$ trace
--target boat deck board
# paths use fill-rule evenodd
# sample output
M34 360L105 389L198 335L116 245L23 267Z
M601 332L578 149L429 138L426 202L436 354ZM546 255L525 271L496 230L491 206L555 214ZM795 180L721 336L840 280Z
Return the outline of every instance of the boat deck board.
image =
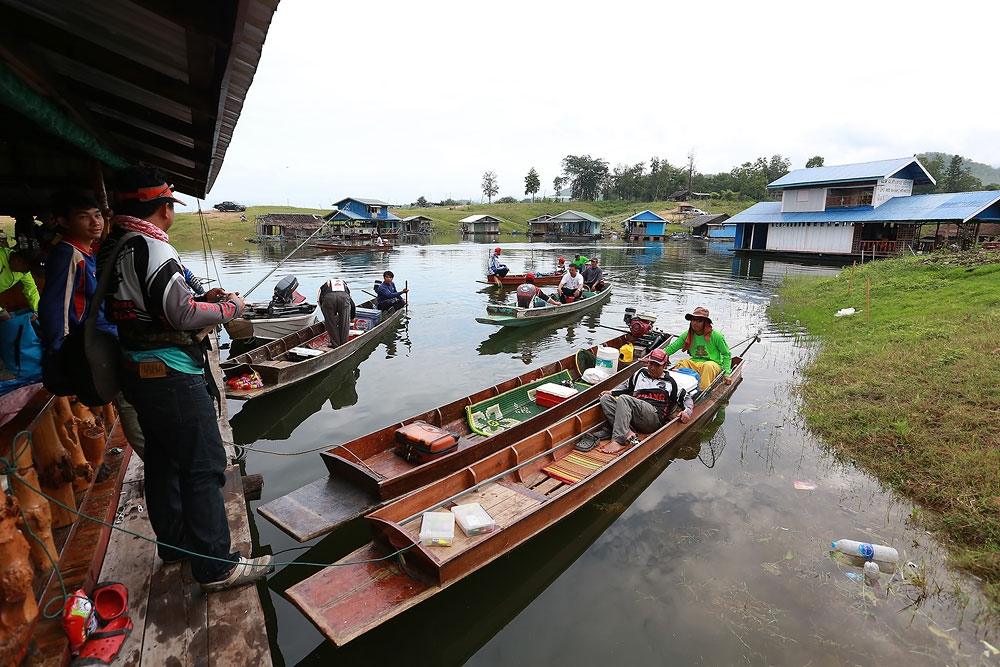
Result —
M324 477L258 507L258 512L296 540L304 542L329 532L335 527L364 515L379 506L380 500L354 485L337 477Z

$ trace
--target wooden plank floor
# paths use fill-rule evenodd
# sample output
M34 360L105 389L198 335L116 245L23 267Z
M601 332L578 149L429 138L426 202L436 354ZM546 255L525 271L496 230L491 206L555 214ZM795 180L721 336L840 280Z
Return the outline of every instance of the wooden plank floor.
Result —
M99 580L120 581L128 586L130 612L135 628L114 664L123 666L179 664L190 665L272 665L263 609L256 585L206 595L192 578L187 564L165 565L156 555L155 544L119 531L113 531ZM133 457L124 479L118 506L119 526L152 539L153 535L144 506L142 462ZM223 490L234 550L250 553L251 533L239 467L231 465L227 468ZM232 437L224 399L219 424L224 442L231 443ZM218 366L218 353L213 351L210 361L220 386L222 381ZM227 443L227 454L231 457L234 449Z

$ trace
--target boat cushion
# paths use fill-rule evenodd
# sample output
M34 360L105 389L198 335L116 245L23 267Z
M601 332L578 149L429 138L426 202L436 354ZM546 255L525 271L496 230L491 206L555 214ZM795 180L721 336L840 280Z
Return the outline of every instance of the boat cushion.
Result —
M574 484L588 477L611 461L617 458L618 454L606 454L595 449L587 452L573 451L563 458L546 467L541 471L550 477L566 484Z
M324 350L316 349L309 347L293 347L288 350L289 353L297 356L306 358L319 356L324 354Z
M546 383L562 384L566 380L572 381L573 377L567 369L523 385L465 408L469 426L472 431L486 437L490 437L542 413L546 408L535 404L536 389Z

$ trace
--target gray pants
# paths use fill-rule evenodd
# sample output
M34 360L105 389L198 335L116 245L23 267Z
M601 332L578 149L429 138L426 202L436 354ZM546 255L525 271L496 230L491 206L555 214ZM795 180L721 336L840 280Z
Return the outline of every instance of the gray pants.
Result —
M657 410L651 404L626 394L617 397L606 395L602 396L600 400L601 407L607 420L612 426L612 439L619 444L624 444L629 431L645 433L650 433L658 429L661 425Z
M138 421L138 416L135 409L125 398L123 393L119 392L113 400L118 412L120 424L124 435L131 445L134 452L140 460L144 459L145 440Z
M350 328L351 298L348 293L341 291L332 291L323 296L320 302L320 307L323 315L325 326L329 336L331 347L338 347L347 341Z

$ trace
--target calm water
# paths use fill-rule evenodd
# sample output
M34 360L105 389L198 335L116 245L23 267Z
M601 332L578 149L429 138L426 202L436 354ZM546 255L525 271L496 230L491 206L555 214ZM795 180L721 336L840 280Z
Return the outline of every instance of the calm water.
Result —
M749 352L743 383L710 427L665 451L547 533L420 606L341 649L334 648L283 596L284 589L315 571L298 565L281 568L269 581L269 622L277 665L373 665L380 658L435 665L666 664L1000 664L1000 656L985 658L982 638L997 646L997 628L982 616L976 583L943 567L943 552L924 531L908 522L911 504L895 499L863 472L835 461L801 425L794 388L797 371L810 357L809 343L771 327L764 310L785 274L832 272L836 269L769 262L742 264L720 249L688 240L641 246L614 244L580 248L537 243L504 243L504 259L512 269L549 270L558 254L596 253L605 265L632 268L616 283L614 297L598 310L553 329L502 332L473 321L496 296L479 284L491 244L406 246L387 255L303 256L288 263L255 294L263 301L279 276L294 273L311 299L323 278L342 275L358 297L389 267L412 288L409 317L392 340L378 345L356 368L339 369L269 403L229 404L236 441L262 449L291 453L344 441L617 335L597 325L620 326L626 306L657 312L664 330L680 331L684 313L700 304L710 308L716 326L733 343L762 328L764 339ZM829 557L829 542L842 536L891 545L925 572L926 587L883 575L878 596L847 575L861 572ZM265 475L265 503L325 474L319 455L280 456L249 452L247 471ZM245 291L281 254L255 248L243 253L219 253L219 269L225 288ZM366 542L366 527L360 521L279 560L332 561ZM260 545L275 552L298 544L255 514ZM183 253L184 261L199 274L206 274L202 253ZM815 483L815 490L795 490L795 481Z

